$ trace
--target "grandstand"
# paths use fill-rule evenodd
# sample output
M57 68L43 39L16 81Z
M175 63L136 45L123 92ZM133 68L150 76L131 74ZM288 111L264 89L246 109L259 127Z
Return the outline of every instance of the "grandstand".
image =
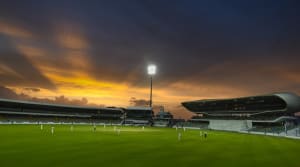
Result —
M18 123L62 123L83 124L87 123L104 124L116 124L149 125L153 125L153 113L152 108L148 107L135 107L121 108L109 107L105 108L89 107L83 107L67 105L51 104L24 101L4 99L0 99L0 123L12 123L10 124Z
M190 121L199 123L208 122L208 128L213 129L219 130L240 131L247 131L260 129L262 126L264 129L274 127L270 129L282 129L283 126L286 131L286 124L297 126L297 118L295 115L295 113L300 111L300 97L295 94L291 93L275 93L266 95L226 99L209 99L185 102L181 104L190 111L196 114ZM282 128L278 128L279 125Z
M13 100L4 99L0 99L0 119L2 123L22 123L26 122L31 123L103 123L120 124L122 121L123 110L120 108L105 108L85 107L81 107L66 105L50 104L33 102Z

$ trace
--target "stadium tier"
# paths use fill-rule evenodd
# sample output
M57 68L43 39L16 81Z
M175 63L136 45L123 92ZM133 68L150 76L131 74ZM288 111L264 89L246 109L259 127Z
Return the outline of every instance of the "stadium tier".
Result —
M123 109L119 108L107 108L85 107L80 107L67 105L49 104L33 102L21 101L4 99L0 99L0 120L3 122L55 122L78 123L80 122L85 123L121 123L123 114Z
M194 112L194 113L203 115L203 118L207 118L211 119L215 118L236 119L262 119L267 120L275 119L282 116L294 116L294 112L295 113L300 111L300 97L294 94L290 93L278 93L274 94L257 96L246 97L229 99L217 99L203 100L184 102L181 104L190 111Z
M67 105L51 104L33 102L13 100L4 99L0 99L0 122L17 123L27 122L30 123L34 122L37 123L94 123L117 124L123 124L146 125L153 125L153 113L152 108L146 107L137 107L119 108L109 107L105 108L89 107L83 107Z
M183 106L190 111L196 114L190 121L194 123L198 121L209 121L209 128L213 129L226 130L243 130L252 129L253 127L261 122L266 123L278 125L285 124L285 122L292 121L292 122L296 120L295 113L300 112L300 98L298 95L291 93L276 93L272 94L257 96L244 97L228 99L209 99L193 101L185 102L182 103Z

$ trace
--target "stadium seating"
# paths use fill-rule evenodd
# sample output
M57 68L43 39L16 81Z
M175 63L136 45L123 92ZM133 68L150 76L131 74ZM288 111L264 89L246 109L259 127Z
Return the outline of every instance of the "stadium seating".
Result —
M234 131L238 131L245 130L251 128L250 126L249 128L249 125L246 120L229 120L231 121L225 120L210 120L209 127L210 129L221 130Z
M4 99L0 99L0 115L1 117L0 121L3 123L20 123L24 122L29 123L95 123L120 124L122 121L123 109L119 108L102 108L82 107L63 105L58 105L30 102L11 100Z

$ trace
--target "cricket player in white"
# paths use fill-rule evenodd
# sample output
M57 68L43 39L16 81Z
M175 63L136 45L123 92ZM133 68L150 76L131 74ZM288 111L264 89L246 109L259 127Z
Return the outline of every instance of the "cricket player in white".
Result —
M181 141L181 137L182 137L181 133L178 133L178 141Z
M53 136L54 132L54 127L51 127L51 133Z

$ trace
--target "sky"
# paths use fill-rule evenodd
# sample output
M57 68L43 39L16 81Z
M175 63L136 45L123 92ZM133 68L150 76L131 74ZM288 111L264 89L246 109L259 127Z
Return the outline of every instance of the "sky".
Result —
M79 105L123 107L137 105L147 105L149 98L149 84L150 79L147 73L147 64L157 64L157 73L153 78L153 104L157 109L160 105L178 117L186 118L192 115L180 105L184 101L217 98L227 98L279 92L292 92L300 95L300 3L296 0L205 0L201 1L195 0L130 0L126 1L120 0L41 0L2 0L0 7L0 98L6 98Z

